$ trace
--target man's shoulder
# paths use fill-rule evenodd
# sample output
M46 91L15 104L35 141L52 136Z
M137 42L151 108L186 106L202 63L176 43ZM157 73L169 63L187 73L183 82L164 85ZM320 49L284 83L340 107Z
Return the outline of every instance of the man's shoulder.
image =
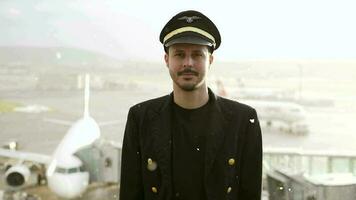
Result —
M138 110L155 109L159 109L163 104L169 100L170 96L171 95L164 95L159 97L147 100L144 101L136 104L129 109L132 110Z
M217 96L217 101L220 105L222 107L230 111L249 112L247 113L255 111L255 109L251 106L244 103L242 103L236 100L225 98L226 97Z

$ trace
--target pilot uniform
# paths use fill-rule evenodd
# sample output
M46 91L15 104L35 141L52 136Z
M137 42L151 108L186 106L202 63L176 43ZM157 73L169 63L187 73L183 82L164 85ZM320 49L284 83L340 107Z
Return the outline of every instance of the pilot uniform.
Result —
M209 100L207 108L203 113L209 113L204 117L206 121L202 132L203 138L196 150L199 151L204 150L200 161L195 164L186 163L185 156L190 159L194 158L189 151L179 151L179 148L187 148L184 142L178 143L182 136L176 136L181 132L177 128L175 104L173 100L173 93L168 95L140 103L130 108L125 129L122 152L120 190L120 200L164 200L179 199L188 200L192 199L189 193L200 195L201 199L214 200L222 200L226 199L237 200L259 200L261 196L262 156L262 145L261 130L255 109L247 105L215 95L209 88ZM170 37L175 37L175 34L186 34L195 35L203 35L205 40L209 40L213 43L212 50L216 49L220 43L220 36L214 24L204 15L196 11L186 11L178 14L171 19L162 30L160 40L164 44L172 41ZM192 189L186 188L181 190L184 180L189 180L185 171L193 176L202 180L201 185L195 188L193 183L186 182ZM195 171L188 168L184 170L185 166L198 166ZM187 179L179 179L183 176Z

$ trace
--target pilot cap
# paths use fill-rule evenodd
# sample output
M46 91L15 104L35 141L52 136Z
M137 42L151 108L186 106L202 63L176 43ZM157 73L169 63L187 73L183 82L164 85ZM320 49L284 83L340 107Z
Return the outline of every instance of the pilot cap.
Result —
M202 45L206 45L210 47L212 51L217 49L220 45L221 41L220 33L214 23L207 17L203 14L197 11L192 10L188 10L179 13L169 20L167 24L163 28L160 34L160 42L164 45L165 51L170 46L174 44L180 43L197 44Z

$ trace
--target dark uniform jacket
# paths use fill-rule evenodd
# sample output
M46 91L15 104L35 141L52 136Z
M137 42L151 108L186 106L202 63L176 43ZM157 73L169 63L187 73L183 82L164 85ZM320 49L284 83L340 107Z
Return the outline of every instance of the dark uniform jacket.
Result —
M226 199L237 200L260 200L261 196L262 154L262 144L261 131L256 112L253 108L243 104L217 96L209 90L209 97L213 104L210 115L210 120L207 124L209 131L206 136L206 150L204 172L206 196L208 200L222 200ZM171 111L173 99L172 94L138 104L130 108L124 135L121 164L120 200L164 200L179 199L179 195L174 193L172 179L172 151L171 128Z

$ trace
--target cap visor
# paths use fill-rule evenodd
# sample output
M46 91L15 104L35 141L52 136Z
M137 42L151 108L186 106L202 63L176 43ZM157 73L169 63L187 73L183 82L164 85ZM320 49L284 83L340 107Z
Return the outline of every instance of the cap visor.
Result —
M169 41L164 45L167 47L168 47L174 44L183 44L181 43L188 44L194 44L201 45L212 46L213 44L205 39L201 38L202 37L192 36L182 36L184 37L175 38Z

